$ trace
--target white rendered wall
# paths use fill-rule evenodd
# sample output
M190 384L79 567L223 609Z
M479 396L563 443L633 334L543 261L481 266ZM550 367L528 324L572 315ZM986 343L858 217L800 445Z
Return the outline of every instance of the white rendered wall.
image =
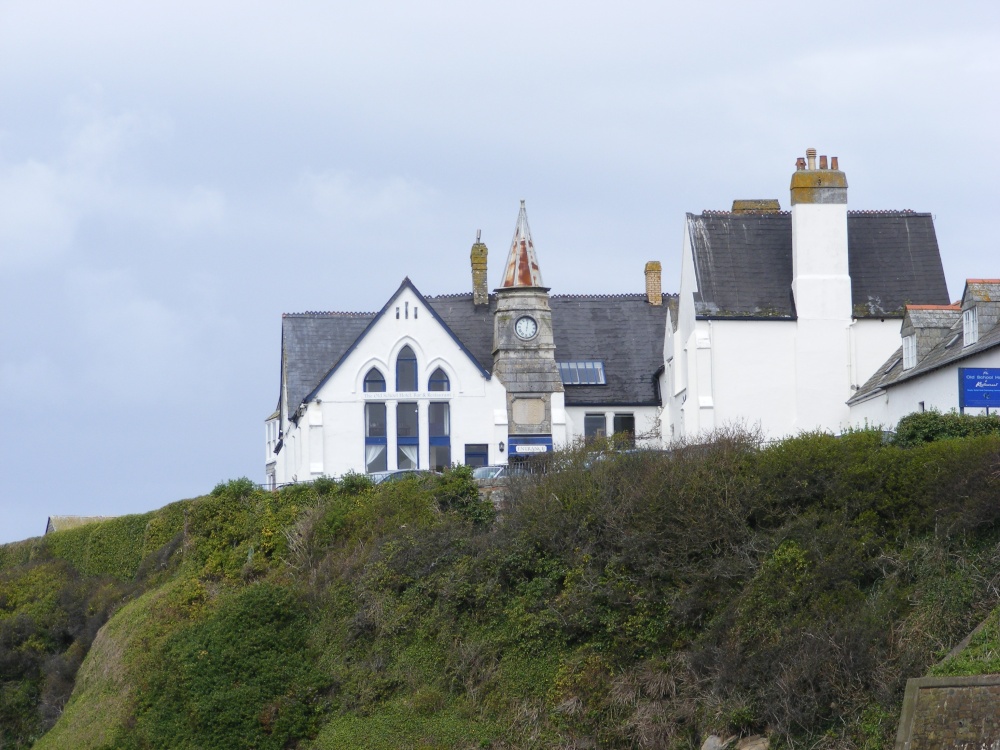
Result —
M582 441L585 436L585 416L589 414L602 414L605 418L605 434L610 436L613 431L613 419L615 414L630 414L634 416L637 441L638 447L655 448L661 447L660 435L661 431L660 418L662 410L659 406L620 406L599 405L595 406L574 406L566 407L566 432L570 444Z
M506 454L499 451L499 444L507 439L505 389L495 378L488 379L411 290L405 288L383 317L378 320L355 349L345 357L334 374L322 386L297 426L289 423L277 466L279 482L305 481L320 475L339 476L350 471L365 472L364 404L368 401L386 402L388 469L397 468L396 431L396 405L401 402L418 403L419 427L418 467L429 468L430 460L427 412L430 402L449 402L451 463L462 463L466 443L487 444L490 463L506 463ZM417 356L418 392L395 393L395 365L398 352L408 344ZM380 370L389 390L383 393L364 393L363 378L372 366ZM428 392L428 376L440 366L448 374L451 391ZM399 320L394 315L397 304L400 310Z
M800 203L792 206L793 278L792 286L798 320L850 320L852 311L851 285L849 274L846 204L826 204Z
M1000 349L994 349L890 387L884 394L854 405L850 409L851 424L856 427L880 427L892 430L902 417L921 410L921 401L925 410L935 409L944 413L959 409L958 396L958 367L1000 367ZM984 408L968 408L964 411L968 414L986 413Z
M901 318L885 318L883 319L858 319L853 323L851 331L851 342L852 364L851 384L860 388L886 361L901 345L900 333L902 322Z
M794 399L796 371L796 322L783 320L763 321L709 321L701 323L708 327L712 339L713 371L715 375L715 419L717 426L742 424L751 429L758 427L770 438L793 434L797 429L796 403Z

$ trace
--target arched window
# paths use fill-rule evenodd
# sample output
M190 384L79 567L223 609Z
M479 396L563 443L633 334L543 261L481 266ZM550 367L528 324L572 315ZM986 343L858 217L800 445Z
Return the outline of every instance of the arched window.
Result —
M396 390L400 392L413 392L417 391L417 361L413 350L408 346L404 346L397 357L396 368Z
M447 375L442 368L438 367L431 375L429 380L428 389L430 391L450 391L450 383Z
M369 370L364 379L364 392L386 392L386 383L384 378L380 371L374 367Z

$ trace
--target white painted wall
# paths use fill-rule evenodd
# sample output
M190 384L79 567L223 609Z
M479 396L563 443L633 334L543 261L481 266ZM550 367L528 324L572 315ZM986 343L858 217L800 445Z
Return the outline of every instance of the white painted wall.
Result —
M846 402L899 346L900 319L852 319L847 253L846 204L798 204L793 207L793 257L797 320L697 320L693 298L697 287L690 234L684 231L677 332L667 326L665 348L663 439L666 444L673 440L697 440L700 436L727 425L759 426L767 437L776 438L816 429L839 432L853 420Z
M428 408L432 401L450 403L450 438L452 463L462 463L466 443L488 444L490 463L506 463L506 454L499 451L499 444L507 439L505 390L497 379L485 377L482 372L412 291L405 288L386 314L376 322L359 345L341 363L337 370L321 387L298 425L286 425L285 443L276 468L278 482L305 481L320 475L339 476L350 471L365 472L364 405L368 400L387 403L388 469L397 468L396 433L396 405L401 402L418 403L419 429L418 466L426 469L430 464ZM409 344L417 358L419 392L395 393L395 362L399 351ZM382 393L364 393L363 379L372 366L380 370L390 391ZM426 389L429 377L439 366L448 374L451 391L431 392ZM400 318L395 317L395 306L400 308Z
M574 406L566 407L566 433L570 444L582 441L585 436L584 424L585 416L589 414L602 414L605 419L605 435L612 435L615 414L632 414L635 419L637 446L652 448L661 447L661 427L660 420L662 409L656 406L598 406Z
M935 409L942 412L958 411L958 367L1000 367L1000 349L993 349L888 388L883 394L851 406L850 411L851 425L857 427L880 427L892 430L901 418L911 413L921 410L921 401L925 410ZM986 413L984 408L966 408L966 414L977 414Z

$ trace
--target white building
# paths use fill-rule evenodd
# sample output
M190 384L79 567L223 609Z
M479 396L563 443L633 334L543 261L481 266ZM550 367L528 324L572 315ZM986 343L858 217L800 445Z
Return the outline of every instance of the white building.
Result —
M283 315L279 407L266 422L266 474L271 485L330 475L409 468L439 469L452 464L499 464L556 448L578 438L627 433L659 443L661 407L658 376L662 368L667 306L676 298L661 294L659 262L646 263L646 294L550 296L543 283L523 204L500 286L490 295L487 286L487 247L478 240L471 249L472 293L425 297L407 277L378 313L304 313Z
M811 149L798 161L791 182L791 212L780 212L777 200L735 201L731 212L711 211L686 216L677 318L667 327L665 384L665 439L691 439L729 423L759 424L767 436L778 437L818 428L838 432L852 419L847 402L898 346L899 324L906 304L948 304L947 291L931 214L908 211L848 211L846 177L835 156L830 164Z
M907 305L901 328L902 343L849 402L852 425L858 426L879 426L891 428L903 417L914 412L934 409L943 412L958 410L974 414L1000 410L1000 279L968 279L961 301L952 305ZM963 390L969 397L962 399Z

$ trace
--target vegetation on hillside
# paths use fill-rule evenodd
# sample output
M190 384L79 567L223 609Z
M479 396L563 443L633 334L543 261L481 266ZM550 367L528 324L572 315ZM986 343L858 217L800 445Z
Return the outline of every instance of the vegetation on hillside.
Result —
M222 484L206 497L0 549L0 747L74 748L622 748L699 747L706 734L768 733L774 747L882 748L894 732L905 678L924 674L997 606L1000 554L1000 434L888 444L877 430L836 437L813 433L766 447L753 435L734 431L673 452L624 452L596 462L582 450L563 454L549 475L511 478L499 518L462 468L435 479L373 486L360 475L265 492L244 479ZM990 621L951 671L976 670L996 658L996 612Z

